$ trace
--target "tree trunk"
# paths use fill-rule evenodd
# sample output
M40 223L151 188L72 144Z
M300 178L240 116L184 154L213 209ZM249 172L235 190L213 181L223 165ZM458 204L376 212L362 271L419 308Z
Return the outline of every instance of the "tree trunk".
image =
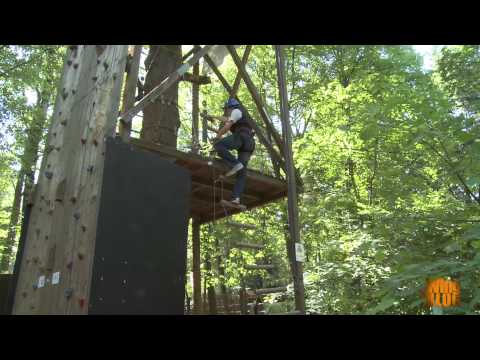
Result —
M32 190L34 182L34 176L38 157L39 147L46 124L49 101L49 96L37 91L37 102L32 122L27 130L26 139L24 147L24 151L21 160L21 168L19 172L15 188L15 192L10 219L7 237L0 264L0 271L7 271L12 260L14 246L17 233L17 227L20 216L20 205L22 197L22 186L23 188L23 209L25 211L26 201Z
M12 254L13 246L15 242L17 227L18 222L20 213L20 206L22 191L23 182L24 176L21 170L18 175L17 182L15 187L15 191L13 203L10 215L7 238L6 238L4 250L3 249L0 265L0 273L8 272Z
M38 98L34 119L35 119L27 131L27 138L25 146L24 153L22 160L22 169L25 175L24 184L25 184L23 198L27 199L31 192L34 184L35 169L39 154L39 148L47 122L47 113L50 99L48 95L40 93L37 90ZM24 204L23 208L25 208L26 200Z
M209 310L209 314L214 315L218 314L217 313L216 299L216 295L214 287L210 285L206 285L207 287L208 304ZM211 276L211 272L212 268L211 263L210 256L207 256L207 258L205 261L205 267L209 276L207 275L204 277L206 278Z
M219 253L216 258L218 272L220 279L220 288L222 296L223 302L224 311L228 314L230 313L229 306L229 302L227 288L225 284L225 271L224 266L222 263L222 258ZM216 250L220 252L218 239L216 237L215 242ZM228 257L228 252L224 252L225 259L229 258Z
M177 136L180 123L178 107L178 82L170 87L167 91L154 102L144 109L143 126L141 133L141 139L152 142L158 143L176 148L177 142ZM146 93L150 92L154 87L160 83L180 66L182 54L181 51L181 45L150 45L150 51L145 63L147 71L144 87Z

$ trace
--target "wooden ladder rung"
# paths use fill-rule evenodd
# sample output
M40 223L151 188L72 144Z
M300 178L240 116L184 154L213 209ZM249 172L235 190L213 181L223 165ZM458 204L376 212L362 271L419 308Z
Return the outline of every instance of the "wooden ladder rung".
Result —
M275 266L271 264L260 264L248 265L248 264L243 267L247 270L270 270L275 268Z
M234 204L229 201L225 200L221 200L220 203L220 205L227 207L236 209L244 211L248 208L244 205L238 205Z
M226 225L235 227L245 229L256 230L257 228L257 226L252 224L246 224L230 221L229 220L226 224Z
M233 245L234 248L244 248L261 250L265 248L265 246L260 244L246 243L238 242Z
M285 286L281 287L267 288L261 289L257 289L255 290L255 294L256 296L274 293L284 292L287 291L287 287Z
M301 315L301 312L297 310L296 310L294 311L293 311L285 313L274 313L270 315Z

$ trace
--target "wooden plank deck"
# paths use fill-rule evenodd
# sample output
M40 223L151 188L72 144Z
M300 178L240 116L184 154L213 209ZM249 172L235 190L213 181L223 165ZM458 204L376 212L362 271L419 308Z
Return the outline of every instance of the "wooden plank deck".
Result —
M227 216L224 209L220 204L221 198L230 200L235 178L235 176L227 178L223 181L223 196L220 182L216 182L214 187L214 179L228 171L228 167L219 161L213 160L212 165L208 165L209 159L193 153L185 153L160 144L156 144L138 139L131 138L130 143L134 147L154 152L178 165L188 169L192 175L192 189L190 207L190 215L201 223L205 223L223 218ZM257 171L252 170L248 170L245 190L243 195L242 204L246 205L247 210L272 202L287 196L287 183L282 180L268 176ZM230 208L227 215L232 215L240 212L242 210ZM216 197L214 206L214 189Z

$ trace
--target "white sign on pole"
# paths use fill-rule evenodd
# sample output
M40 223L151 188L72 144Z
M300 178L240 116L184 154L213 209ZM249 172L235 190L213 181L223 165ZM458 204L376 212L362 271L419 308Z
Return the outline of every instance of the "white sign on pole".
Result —
M59 283L60 273L61 272L55 272L52 276L52 285L58 284Z
M303 244L299 243L296 243L295 245L296 261L299 262L304 262L305 260L305 253Z
M38 284L38 288L41 288L45 286L45 275L44 277L43 275L39 277Z

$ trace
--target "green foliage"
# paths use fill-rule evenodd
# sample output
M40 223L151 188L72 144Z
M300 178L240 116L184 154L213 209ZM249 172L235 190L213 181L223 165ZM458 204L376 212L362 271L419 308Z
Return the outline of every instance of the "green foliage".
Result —
M2 45L0 49L0 177L0 235L0 255L11 258L12 254L2 252L7 239L8 227L17 228L16 235L18 235L18 224L9 224L12 207L14 189L18 178L26 174L29 181L29 185L35 174L37 162L41 150L48 123L48 117L55 98L57 85L65 51L64 47L53 45L16 46Z

